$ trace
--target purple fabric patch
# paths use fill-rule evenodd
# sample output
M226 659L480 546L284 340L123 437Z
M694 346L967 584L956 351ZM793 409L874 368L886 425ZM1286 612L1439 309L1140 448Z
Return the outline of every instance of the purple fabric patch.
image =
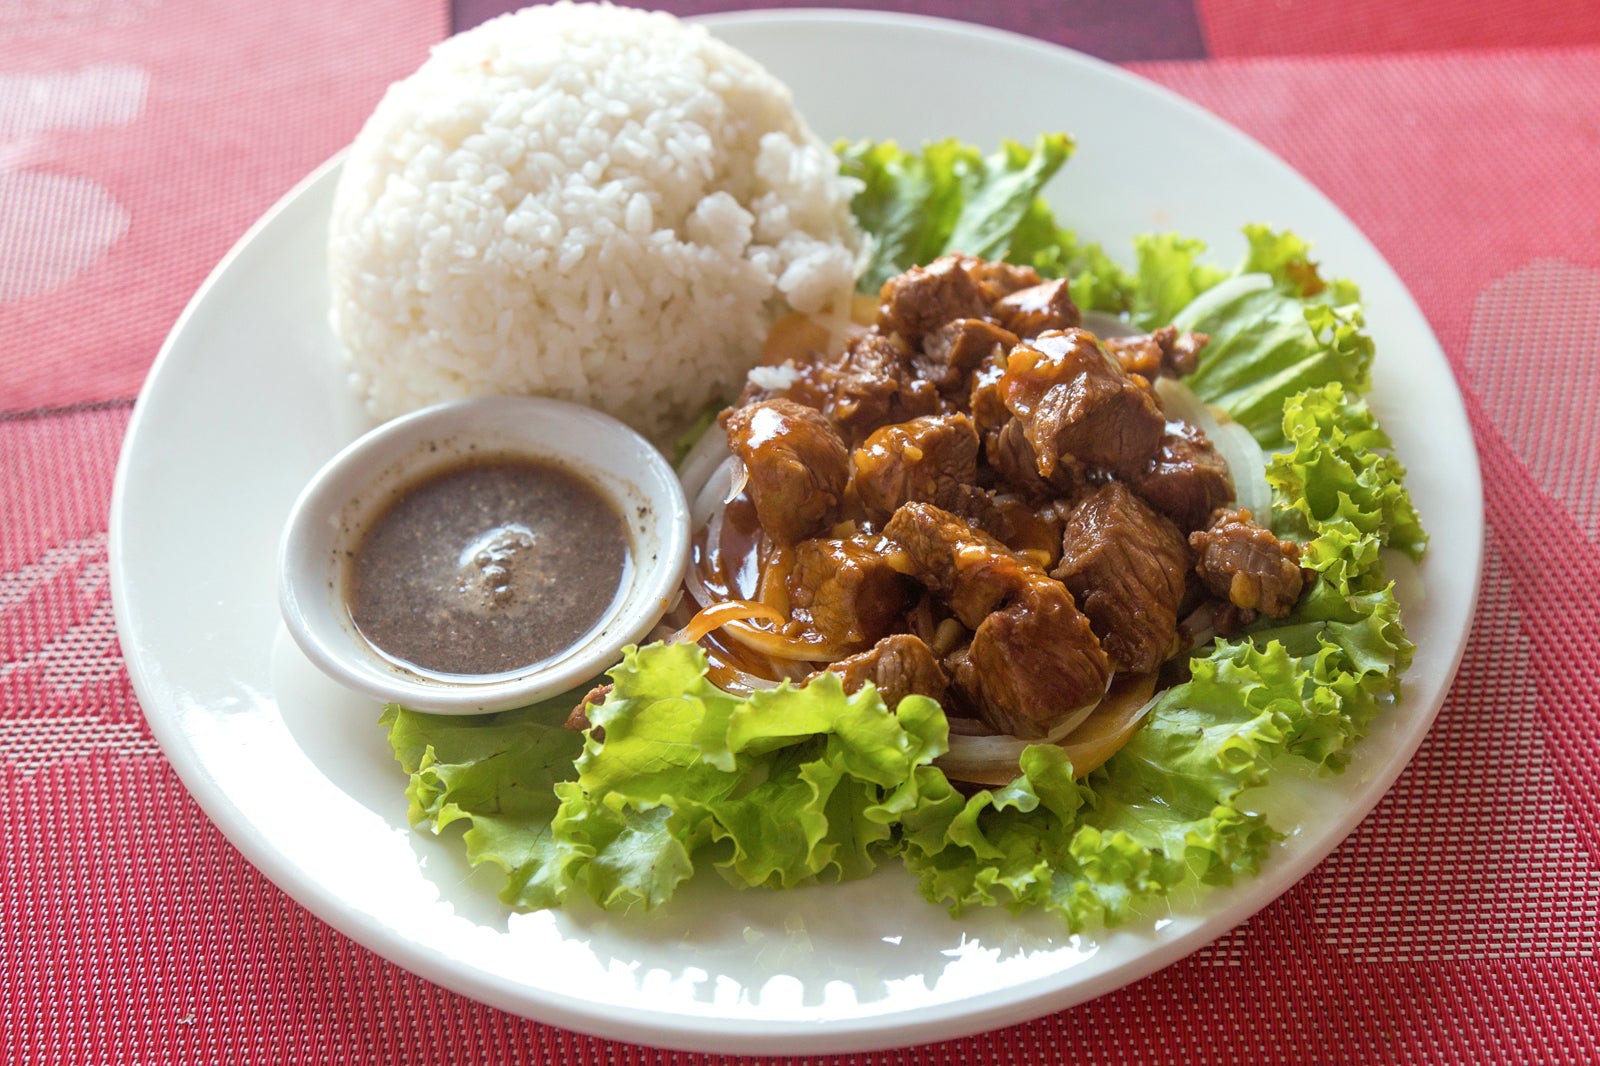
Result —
M683 16L742 10L758 7L775 9L831 7L869 9L931 16L979 23L1063 45L1112 62L1200 59L1208 55L1194 0L993 0L987 3L973 3L969 0L884 0L834 5L813 0L759 0L755 3L741 3L734 0L657 0L628 6L655 8ZM455 31L470 28L496 15L525 6L518 0L452 0L452 24Z

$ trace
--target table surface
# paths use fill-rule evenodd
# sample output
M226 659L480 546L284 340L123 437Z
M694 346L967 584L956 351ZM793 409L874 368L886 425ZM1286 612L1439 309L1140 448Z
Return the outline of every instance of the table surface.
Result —
M1485 477L1487 540L1480 601L1461 671L1426 743L1389 795L1347 842L1292 890L1223 940L1126 989L1028 1024L946 1043L830 1062L1597 1062L1600 1052L1600 410L1600 9L1590 0L1349 1L1336 5L1297 0L1003 0L862 5L980 21L1098 54L1201 103L1264 142L1330 195L1396 267L1437 333L1465 395ZM295 182L350 139L386 84L416 68L430 44L509 5L495 0L277 0L43 0L0 6L0 814L0 1055L5 1062L696 1062L703 1057L593 1039L505 1014L435 987L352 943L303 910L241 858L190 799L148 732L116 642L106 576L106 520L113 470L135 397L165 334L200 281L254 219ZM659 5L684 15L747 5L689 0Z

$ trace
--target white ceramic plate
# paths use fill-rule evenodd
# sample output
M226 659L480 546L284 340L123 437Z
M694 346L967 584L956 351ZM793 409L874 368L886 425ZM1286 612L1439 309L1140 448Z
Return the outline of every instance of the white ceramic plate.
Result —
M1474 602L1481 549L1481 493L1468 426L1447 364L1425 321L1386 262L1324 197L1268 152L1218 120L1160 89L1083 56L992 30L884 14L749 13L709 20L717 34L756 56L793 87L802 109L823 137L963 138L983 146L1059 128L1075 134L1080 149L1051 191L1062 213L1085 236L1122 250L1135 232L1172 227L1208 239L1222 263L1242 253L1241 223L1262 220L1310 235L1328 269L1362 284L1380 357L1373 400L1411 471L1414 495L1435 540L1417 579L1402 591L1417 654L1403 707L1383 719L1348 771L1336 780L1284 782L1272 805L1295 826L1259 876L1230 889L1175 901L1162 914L1095 937L1068 937L1052 919L983 912L957 920L919 899L907 874L889 868L862 882L785 892L731 892L710 875L692 882L684 898L643 920L591 912L513 914L496 902L494 877L468 869L458 840L436 839L408 828L403 783L371 703L324 680L284 635L275 598L274 547L292 500L316 467L365 426L344 385L326 319L324 228L335 178L331 166L310 177L246 236L203 287L168 339L135 410L115 488L110 542L114 603L129 670L156 738L204 810L264 873L332 926L414 972L492 1005L576 1030L655 1045L718 1051L799 1053L859 1050L943 1039L1028 1019L1115 989L1187 954L1237 925L1302 877L1358 824L1407 763L1436 713L1460 657ZM1185 167L1129 165L1154 144L1164 159L1204 160Z

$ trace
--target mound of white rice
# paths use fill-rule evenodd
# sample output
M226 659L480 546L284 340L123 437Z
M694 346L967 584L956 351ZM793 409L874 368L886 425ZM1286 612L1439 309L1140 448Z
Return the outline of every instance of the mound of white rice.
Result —
M347 154L333 207L329 260L334 328L349 357L353 382L380 420L444 399L499 393L534 393L593 404L663 442L715 399L735 396L772 320L791 309L815 311L842 299L852 285L859 238L847 210L853 187L839 176L836 158L796 113L788 90L750 58L669 16L601 5L560 3L505 15L441 43L416 73L390 88Z

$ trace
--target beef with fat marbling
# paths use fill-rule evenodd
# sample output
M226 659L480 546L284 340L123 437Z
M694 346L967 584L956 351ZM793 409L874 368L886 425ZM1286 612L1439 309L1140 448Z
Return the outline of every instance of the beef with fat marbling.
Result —
M879 291L880 304L876 325L882 334L897 334L909 345L919 344L924 335L955 319L984 317L990 311L982 292L960 256L947 255L923 267L915 267L886 281Z
M1255 522L1248 510L1218 512L1208 528L1191 534L1188 541L1196 556L1196 570L1210 592L1244 611L1254 613L1280 619L1290 613L1304 588L1305 577L1301 568L1299 546L1292 542L1284 542Z
M943 701L950 681L929 645L914 635L901 633L886 636L866 651L832 663L826 669L841 676L844 692L854 693L870 682L874 685L887 706L894 710L905 696L920 695Z
M987 616L975 631L964 656L960 658L953 679L956 688L977 710L980 718L1000 733L1035 739L1047 736L1056 723L1102 698L1111 677L1111 667L1085 619L1064 587L1054 580L1031 586L1026 595Z
M925 335L918 353L913 359L913 366L919 376L932 383L942 393L962 402L971 388L972 376L985 361L997 355L1002 356L1020 340L1014 333L986 319L978 318L959 318L946 323Z
M800 369L804 389L817 397L817 404L850 443L858 443L879 427L937 411L942 400L935 384L916 375L909 348L897 337L868 332L851 340L838 360L817 362Z
M988 260L971 256L958 256L959 261L977 286L981 296L987 306L991 307L1013 293L1040 284L1043 279L1036 269L1026 265L1010 263L1002 260Z

